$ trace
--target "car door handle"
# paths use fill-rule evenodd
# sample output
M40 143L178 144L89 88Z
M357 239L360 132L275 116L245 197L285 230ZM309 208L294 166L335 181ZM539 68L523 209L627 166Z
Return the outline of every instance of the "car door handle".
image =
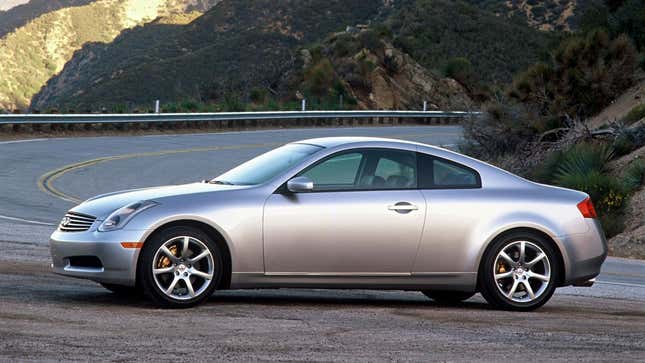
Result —
M418 210L417 206L407 202L399 202L395 204L388 206L388 209L394 211L401 213L408 213L414 210Z

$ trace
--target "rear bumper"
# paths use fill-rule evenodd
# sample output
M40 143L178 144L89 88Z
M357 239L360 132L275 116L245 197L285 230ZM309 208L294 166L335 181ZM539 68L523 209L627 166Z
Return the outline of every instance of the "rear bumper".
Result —
M99 282L130 286L134 286L136 279L136 266L140 249L123 247L120 242L139 242L146 231L126 231L100 232L91 230L86 232L65 232L55 231L50 238L50 250L53 262L52 267L54 273L67 276L88 279ZM98 261L95 263L86 263L85 261Z
M602 228L597 220L593 219L589 219L587 223L591 226L586 233L567 236L565 239L566 256L565 261L566 277L563 285L588 286L594 285L590 281L600 274L602 265L606 259L608 251L608 245Z

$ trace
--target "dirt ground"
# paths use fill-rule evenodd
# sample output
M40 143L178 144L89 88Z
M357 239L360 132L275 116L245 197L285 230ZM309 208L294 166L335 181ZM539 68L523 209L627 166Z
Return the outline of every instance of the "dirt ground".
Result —
M278 360L353 361L496 361L520 356L522 361L583 360L639 361L645 356L645 305L642 300L580 296L575 289L557 295L544 308L532 313L516 313L491 310L478 295L460 306L441 307L417 292L401 292L305 290L262 290L219 292L204 305L190 310L159 310L136 298L119 298L91 282L52 275L42 263L4 262L0 267L0 361L32 360L43 361L150 361L162 360L209 361L274 361Z

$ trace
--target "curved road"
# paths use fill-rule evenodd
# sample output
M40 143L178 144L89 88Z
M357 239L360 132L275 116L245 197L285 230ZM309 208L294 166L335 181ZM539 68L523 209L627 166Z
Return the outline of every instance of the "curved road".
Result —
M609 258L594 288L560 288L552 301L536 313L524 314L490 311L478 295L459 307L438 307L417 292L392 292L295 290L219 292L210 303L188 312L155 310L136 299L121 301L91 282L58 277L48 273L47 238L62 215L76 202L93 195L121 189L190 182L210 178L247 159L286 142L313 137L348 135L393 137L452 147L460 141L461 129L455 126L402 127L280 130L210 134L72 138L0 142L0 356L0 360L25 359L48 360L205 358L208 353L215 359L272 360L276 359L351 360L464 360L470 358L485 360L505 358L517 353L528 359L574 357L588 359L636 360L645 356L645 262Z

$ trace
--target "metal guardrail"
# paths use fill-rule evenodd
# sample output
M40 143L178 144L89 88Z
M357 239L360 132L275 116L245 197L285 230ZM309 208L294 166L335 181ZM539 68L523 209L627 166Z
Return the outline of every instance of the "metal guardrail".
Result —
M358 119L393 118L423 119L428 118L463 118L480 116L481 112L474 112L452 111L448 112L440 111L303 111L282 111L280 112L246 112L204 113L116 114L12 114L0 115L0 125L5 124L108 124L153 122L157 123L174 122L193 122L251 120L302 119L343 119L347 118Z

